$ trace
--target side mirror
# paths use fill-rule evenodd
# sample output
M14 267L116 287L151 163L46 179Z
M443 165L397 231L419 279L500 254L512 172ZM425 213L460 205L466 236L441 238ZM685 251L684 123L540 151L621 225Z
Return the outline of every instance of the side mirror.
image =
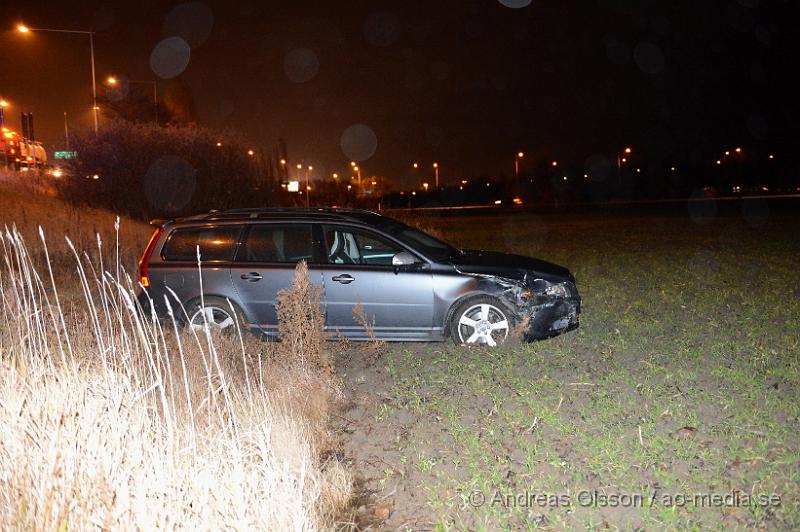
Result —
M398 267L411 266L418 263L417 259L411 253L406 251L403 251L396 254L392 257L392 266Z

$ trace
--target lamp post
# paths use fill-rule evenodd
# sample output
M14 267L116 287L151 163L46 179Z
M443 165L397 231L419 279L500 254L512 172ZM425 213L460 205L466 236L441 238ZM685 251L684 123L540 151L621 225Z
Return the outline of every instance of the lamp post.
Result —
M54 29L44 28L33 28L20 24L16 29L21 33L26 34L30 32L48 32L89 35L91 68L93 106L94 124L94 129L96 135L99 130L99 110L97 104L97 95L95 69L95 58L93 41L93 37L95 32L91 31Z
M515 176L518 180L519 176L519 172L520 160L524 157L524 153L521 151L516 154L515 161Z
M626 147L623 151L623 153L618 153L616 159L617 164L618 184L621 184L621 165L627 161L626 155L632 154L632 148Z
M5 126L4 119L4 109L10 105L9 102L4 99L0 99L0 128L3 128Z
M306 177L306 205L307 209L310 208L310 194L311 188L309 183L310 177L310 175L313 170L313 166L309 165L307 166Z
M9 102L3 99L0 99L0 136L5 132L3 132L4 126L4 109L10 105ZM3 168L8 167L8 150L3 148L3 156L4 160ZM7 142L4 137L2 142Z
M157 82L153 80L134 80L126 79L125 81L129 84L141 84L152 85L153 91L154 116L155 120L155 124L158 125L159 121L158 105ZM119 84L119 80L114 76L109 76L106 80L108 84L112 86L116 86Z
M439 167L438 162L433 162L433 166L435 173L435 182L436 188L438 191L439 185Z
M361 189L361 184L362 186L361 179L361 174L360 169L356 162L352 161L351 160L350 166L351 164L352 169L357 172L359 189Z

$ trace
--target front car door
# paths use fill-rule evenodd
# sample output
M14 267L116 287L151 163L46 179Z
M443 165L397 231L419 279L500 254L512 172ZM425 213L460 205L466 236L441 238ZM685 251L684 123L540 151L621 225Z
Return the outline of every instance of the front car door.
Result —
M282 222L254 224L249 226L244 235L231 268L231 278L239 296L239 300L250 321L265 333L271 335L276 335L278 325L276 303L278 291L290 286L294 277L296 264L303 259L308 263L310 280L318 285L322 284L321 271L314 266L314 248L312 234L312 225L308 223L288 223Z
M376 337L389 340L426 340L433 337L433 281L430 269L419 268L407 271L399 271L392 264L392 258L397 252L405 251L414 252L391 239L374 231L339 224L327 224L322 226L324 263L322 267L327 308L326 319L326 329L332 333L354 338L366 338L364 328L354 320L354 307L361 305L368 321L373 324Z

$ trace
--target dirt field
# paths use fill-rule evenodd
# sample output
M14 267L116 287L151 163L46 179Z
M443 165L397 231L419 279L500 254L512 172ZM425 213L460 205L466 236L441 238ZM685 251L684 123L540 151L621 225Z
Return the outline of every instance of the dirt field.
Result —
M449 217L429 220L431 226L460 247L501 250L541 257L567 266L575 273L584 303L580 328L557 339L495 350L458 348L448 344L396 344L386 347L374 365L364 353L341 359L339 367L350 401L340 420L347 452L372 499L360 509L362 525L388 529L611 529L716 528L797 529L800 525L800 449L797 432L800 410L800 306L798 218L792 211L759 204L721 206L718 212L703 206L650 212L618 210L583 214Z

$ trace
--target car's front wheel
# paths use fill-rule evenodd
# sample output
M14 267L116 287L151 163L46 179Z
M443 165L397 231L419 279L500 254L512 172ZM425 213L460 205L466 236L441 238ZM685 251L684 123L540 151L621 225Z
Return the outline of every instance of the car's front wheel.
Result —
M463 345L483 345L494 347L503 344L508 338L514 324L511 314L499 299L489 296L478 296L467 300L457 306L452 315L450 326L451 337L456 344Z

